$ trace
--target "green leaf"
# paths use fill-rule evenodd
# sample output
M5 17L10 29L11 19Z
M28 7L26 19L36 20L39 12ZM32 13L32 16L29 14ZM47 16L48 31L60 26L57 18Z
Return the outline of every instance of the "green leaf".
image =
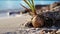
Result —
M36 14L34 2L34 0L24 0L25 3L29 6L32 11L32 13Z

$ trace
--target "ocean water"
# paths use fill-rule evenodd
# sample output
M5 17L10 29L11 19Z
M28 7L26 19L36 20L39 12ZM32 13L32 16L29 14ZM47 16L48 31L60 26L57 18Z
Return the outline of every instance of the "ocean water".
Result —
M4 1L5 0L2 1L0 0L0 17L9 16L6 14L10 11L8 10L11 10L11 12L15 10L16 12L16 10L19 11L24 10L24 9L21 5L20 7L20 2L22 4L28 8L29 8L27 5L24 1L8 1L10 0L6 1L8 0ZM34 1L35 3L35 5L42 4L51 4L55 2L58 2L56 1Z

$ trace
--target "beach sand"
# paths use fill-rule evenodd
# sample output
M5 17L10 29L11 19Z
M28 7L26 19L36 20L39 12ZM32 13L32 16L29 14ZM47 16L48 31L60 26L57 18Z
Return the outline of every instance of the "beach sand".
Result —
M26 14L22 14L14 17L3 18L0 18L0 34L40 34L41 30L50 30L48 29L52 30L56 30L58 28L51 27L53 28L45 28L47 27L43 28L28 28L23 25L30 21L32 17L30 15ZM60 28L59 30L56 32L60 32ZM49 33L44 33L47 34Z
M24 26L24 24L31 20L31 16L27 14L22 14L19 16L12 17L6 18L0 18L0 33L11 32L12 32L16 31L19 27Z

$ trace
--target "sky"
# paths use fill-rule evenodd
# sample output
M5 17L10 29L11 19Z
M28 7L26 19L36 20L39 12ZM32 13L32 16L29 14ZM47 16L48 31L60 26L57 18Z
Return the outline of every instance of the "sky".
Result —
M9 9L22 9L22 6L21 8L20 3L27 7L28 7L27 4L26 4L21 0L0 0L0 10ZM34 0L35 4L51 4L55 2L57 1L50 1L52 0L48 1L44 1L36 0L35 1Z
M60 0L34 0L37 1L60 1ZM1 1L23 1L21 0L0 0Z

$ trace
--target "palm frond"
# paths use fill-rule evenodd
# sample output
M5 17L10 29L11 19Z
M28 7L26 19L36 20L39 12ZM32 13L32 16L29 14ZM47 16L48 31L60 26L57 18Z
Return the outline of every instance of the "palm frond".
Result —
M31 0L33 8L35 9L34 0Z
M29 0L27 1L31 4L33 3Z
M34 2L34 0L24 0L24 1L30 8L34 14L36 14Z
M32 10L33 8L29 2L25 0L24 1Z
M20 4L23 8L27 9L29 8L27 8L23 5L20 3Z

